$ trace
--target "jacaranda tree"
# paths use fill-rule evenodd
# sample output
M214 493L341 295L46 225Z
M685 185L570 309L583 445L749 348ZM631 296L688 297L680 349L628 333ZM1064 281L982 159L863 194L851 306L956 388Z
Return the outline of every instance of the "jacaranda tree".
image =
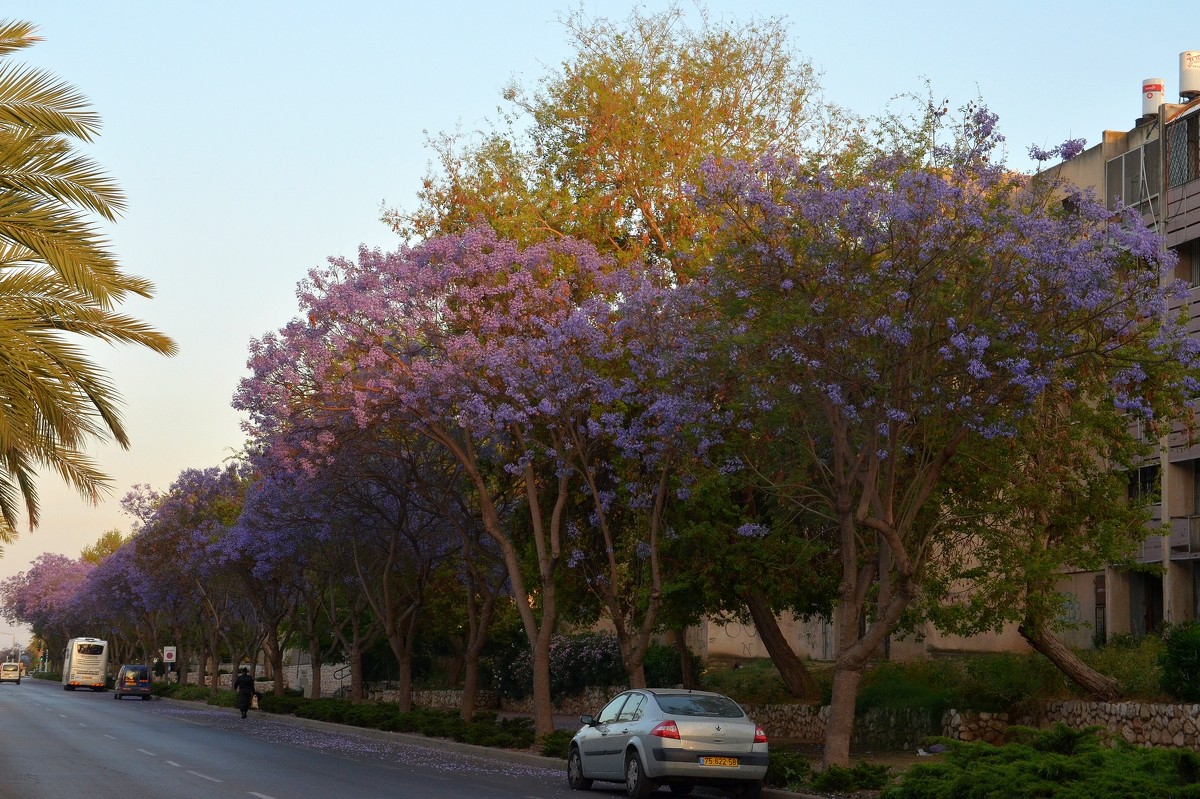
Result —
M696 402L660 403L642 394L628 366L630 351L654 352L656 342L637 336L639 326L621 316L625 302L656 314L653 294L669 292L639 268L616 268L585 243L563 241L521 249L484 228L390 254L362 251L357 263L334 261L329 269L313 273L300 292L304 318L253 345L251 367L256 376L245 382L238 402L269 429L283 418L305 419L316 409L344 408L364 427L382 421L400 421L445 449L460 465L487 533L501 550L533 655L536 726L541 734L551 731L548 650L557 615L558 574L565 561L570 510L581 494L598 513L613 498L598 484L587 483L597 472L597 459L622 453L659 462L649 485L634 489L634 507L653 514L671 462L661 454L674 443L649 440L685 424ZM661 524L629 527L652 563ZM523 498L524 510L520 519L505 517L500 504L516 494ZM337 443L327 435L297 457L314 459ZM643 412L632 423L619 419L618 407L630 402ZM657 603L653 578L646 585L648 599ZM651 614L637 632L654 625Z
M1162 270L1169 265L1158 237L1134 213L1109 211L1091 196L1005 170L996 160L996 118L984 108L970 108L947 141L944 115L925 119L939 146L864 159L855 170L825 170L769 157L753 163L710 162L704 178L703 202L725 209L729 243L711 276L717 299L732 324L726 354L745 374L741 407L762 434L779 442L759 471L775 475L780 498L820 512L831 522L842 569L835 612L836 654L832 707L825 743L825 764L847 764L857 690L863 670L918 596L938 526L923 523L922 512L967 441L1012 436L1049 390L1081 391L1154 423L1170 417L1195 384L1195 349L1176 319L1168 318Z

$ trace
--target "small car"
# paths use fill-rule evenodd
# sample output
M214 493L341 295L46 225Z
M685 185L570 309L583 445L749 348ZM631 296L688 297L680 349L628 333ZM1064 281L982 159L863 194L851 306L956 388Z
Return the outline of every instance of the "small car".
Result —
M139 696L144 700L149 700L151 696L151 678L149 666L141 664L125 664L119 668L114 686L113 698L118 700L125 696Z
M590 790L593 781L623 783L628 796L641 799L665 784L676 794L688 794L694 786L718 787L739 797L760 798L768 764L768 739L762 727L747 717L739 705L727 696L714 692L678 689L635 689L623 692L608 702L596 716L580 716L581 727L568 748L567 779L571 790Z
M0 683L7 682L14 682L19 685L21 681L21 677L22 673L21 664L17 662L5 662L0 665Z

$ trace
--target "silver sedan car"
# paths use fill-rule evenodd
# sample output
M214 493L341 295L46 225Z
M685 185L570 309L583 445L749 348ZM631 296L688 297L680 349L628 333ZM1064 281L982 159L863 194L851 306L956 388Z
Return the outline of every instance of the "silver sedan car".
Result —
M697 785L722 787L736 796L754 798L760 797L768 763L768 740L761 726L750 720L736 702L720 693L672 689L633 689L620 694L607 703L597 716L583 715L580 719L583 726L571 741L567 764L568 783L573 790L588 790L594 781L623 782L629 797L645 797L664 784L675 794L688 794Z

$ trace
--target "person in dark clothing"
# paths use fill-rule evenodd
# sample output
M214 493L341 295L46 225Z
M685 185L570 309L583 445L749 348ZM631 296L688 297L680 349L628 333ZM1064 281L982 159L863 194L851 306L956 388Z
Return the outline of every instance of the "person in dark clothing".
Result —
M247 667L242 667L233 684L233 688L237 693L236 705L240 712L242 718L247 718L247 712L251 705L251 700L254 693L254 678L250 675Z

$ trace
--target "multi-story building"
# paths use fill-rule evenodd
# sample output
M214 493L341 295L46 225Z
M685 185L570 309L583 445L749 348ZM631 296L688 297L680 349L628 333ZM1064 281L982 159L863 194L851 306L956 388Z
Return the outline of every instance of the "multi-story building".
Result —
M1200 337L1200 51L1191 51L1180 54L1179 102L1166 102L1166 80L1156 77L1143 81L1142 114L1129 131L1105 131L1101 142L1070 161L1054 168L1058 175L1082 187L1091 188L1113 208L1119 203L1139 209L1145 221L1165 237L1165 246L1179 255L1174 277L1188 282L1192 288L1187 299L1192 334ZM1066 589L1074 598L1081 621L1089 623L1072 637L1071 643L1084 646L1120 633L1144 634L1161 628L1162 624L1200 618L1200 433L1179 426L1168 436L1154 443L1155 453L1131 476L1130 493L1156 493L1151 535L1143 542L1137 561L1162 567L1143 571L1108 568L1103 573L1071 575Z

